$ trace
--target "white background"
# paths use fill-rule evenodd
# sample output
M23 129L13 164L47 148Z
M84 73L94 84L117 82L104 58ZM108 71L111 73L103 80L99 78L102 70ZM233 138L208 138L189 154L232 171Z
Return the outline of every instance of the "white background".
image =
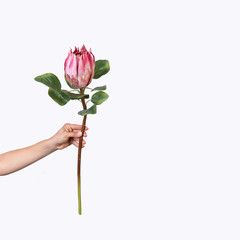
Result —
M240 64L239 1L152 1L48 1L13 1L0 3L1 38L0 51L1 84L0 97L1 114L0 123L0 153L27 146L52 136L65 122L80 123L82 118L76 113L81 109L79 102L71 102L61 108L47 96L47 87L33 80L35 76L52 71L62 80L62 85L67 88L63 78L63 64L70 48L84 44L94 52L96 59L110 59L111 70L107 75L93 82L90 86L107 85L110 97L107 102L99 107L97 115L88 117L87 124L89 128L86 147L83 152L82 169L82 193L83 215L79 217L77 207L77 149L73 147L57 152L22 170L0 178L0 238L4 240L24 239L28 240L57 239L110 239L175 239L240 239L240 207L240 150L240 93Z

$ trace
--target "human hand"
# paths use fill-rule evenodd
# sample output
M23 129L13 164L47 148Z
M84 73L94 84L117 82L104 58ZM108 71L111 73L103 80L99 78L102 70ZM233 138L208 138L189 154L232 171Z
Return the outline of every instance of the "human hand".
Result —
M81 125L73 124L66 123L55 135L50 138L50 139L55 147L55 148L60 150L65 148L72 144L76 146L77 148L79 145L79 139L82 135L81 129L82 131L82 127ZM86 143L85 140L82 140L82 147L84 147ZM87 133L85 132L84 133L84 137L87 137ZM85 131L89 129L88 128L88 127L85 127Z

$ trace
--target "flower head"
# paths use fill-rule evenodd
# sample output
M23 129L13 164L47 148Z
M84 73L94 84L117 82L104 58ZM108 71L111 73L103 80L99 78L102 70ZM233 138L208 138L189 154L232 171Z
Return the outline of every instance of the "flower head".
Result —
M74 51L71 49L65 61L64 66L65 75L68 82L75 88L83 88L89 85L93 79L95 66L95 58L93 54L92 53L91 48L88 52L87 50L84 45L83 45L80 51L79 50L76 46Z

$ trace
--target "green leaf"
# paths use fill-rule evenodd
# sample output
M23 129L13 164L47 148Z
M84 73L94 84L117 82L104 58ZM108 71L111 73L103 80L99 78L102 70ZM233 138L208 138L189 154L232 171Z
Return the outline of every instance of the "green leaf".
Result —
M97 110L97 109L96 105L91 106L89 109L85 110L82 110L78 112L79 115L84 116L88 114L96 114Z
M66 74L64 74L64 77L67 84L71 89L75 89L68 81L66 77Z
M99 105L101 104L108 99L109 95L107 93L100 91L98 93L97 91L94 95L93 93L91 100L94 104Z
M62 90L62 92L66 94L69 98L73 100L78 99L85 99L89 98L89 95L85 94L78 94L70 92L66 90Z
M48 73L35 77L35 80L38 82L40 82L51 88L55 90L61 90L61 84L59 80L56 75L55 75L51 73Z
M49 96L56 102L60 105L62 106L66 104L70 99L70 97L63 92L61 91L57 91L51 88L49 88L48 93Z
M109 61L107 60L97 60L95 63L95 68L94 77L92 78L96 79L100 78L103 75L107 74L109 72L110 68Z
M95 87L95 88L90 91L102 90L106 90L107 88L107 86L105 85L103 86Z

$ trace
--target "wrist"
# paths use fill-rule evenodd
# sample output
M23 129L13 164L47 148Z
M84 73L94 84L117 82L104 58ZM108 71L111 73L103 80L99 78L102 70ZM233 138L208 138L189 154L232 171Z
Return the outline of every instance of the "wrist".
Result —
M53 152L57 150L58 148L57 149L57 144L53 137L46 139L45 141L49 150L49 151Z

